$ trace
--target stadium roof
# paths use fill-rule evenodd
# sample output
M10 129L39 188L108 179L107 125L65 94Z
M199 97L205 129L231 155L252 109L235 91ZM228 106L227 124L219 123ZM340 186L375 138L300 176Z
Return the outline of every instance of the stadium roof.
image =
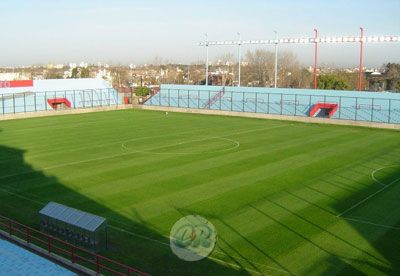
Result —
M98 228L107 220L102 217L95 215L73 208L60 204L53 202L49 202L46 206L39 211L39 214L58 220L77 227L83 229L94 232Z
M81 79L53 79L37 80L33 80L33 85L26 87L7 87L7 85L0 85L0 94L5 93L12 93L35 92L50 92L55 91L78 90L106 89L112 88L112 85L106 81L100 78L83 78Z

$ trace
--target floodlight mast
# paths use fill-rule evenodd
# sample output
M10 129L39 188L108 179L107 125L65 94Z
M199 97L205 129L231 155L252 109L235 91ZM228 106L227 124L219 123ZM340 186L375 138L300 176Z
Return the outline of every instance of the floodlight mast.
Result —
M320 37L318 37L318 30L314 28L314 37L312 37L278 39L275 31L275 39L257 40L241 40L240 37L238 41L233 40L229 41L208 41L208 37L205 33L206 38L205 42L201 42L197 45L206 47L206 85L208 85L208 65L209 61L208 50L209 46L238 45L239 47L238 51L239 67L238 87L240 86L241 52L241 46L249 44L266 44L275 45L275 76L274 87L277 87L277 47L279 43L288 44L305 44L314 43L315 50L314 63L314 89L317 89L317 76L318 54L318 43L351 43L360 42L360 62L358 86L359 91L361 91L362 85L362 74L363 52L363 46L364 42L372 43L395 42L400 43L400 35L384 36L370 36L364 37L364 29L360 27L361 34L360 37L356 36Z
M318 54L318 31L315 27L314 30L314 64L314 88L316 91L317 87L317 72Z
M274 88L277 88L277 76L278 64L277 66L278 58L278 46L277 31L274 31L275 35L275 59L274 76Z
M205 81L205 85L208 86L208 79L209 63L209 46L208 39L208 35L206 32L205 37L206 54L206 66Z
M360 27L360 59L359 70L359 74L358 89L360 93L362 89L362 73L363 55L363 35L364 31L363 27Z
M242 86L241 85L241 35L238 31L237 35L238 33L238 87Z

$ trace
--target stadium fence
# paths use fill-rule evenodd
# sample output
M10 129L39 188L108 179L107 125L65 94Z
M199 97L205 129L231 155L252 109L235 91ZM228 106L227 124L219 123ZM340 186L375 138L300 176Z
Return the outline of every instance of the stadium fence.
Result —
M204 86L195 88L197 86L188 86L188 88L182 88L178 85L161 87L160 92L152 96L144 105L176 107L181 108L205 109L226 111L247 112L308 117L312 108L317 104L335 104L338 108L331 118L335 119L383 123L400 124L400 94L392 96L397 93L379 93L363 92L356 95L352 92L348 92L334 93L330 91L327 92L318 90L312 93L306 93L310 90L303 90L297 93L296 89L278 89L272 93L270 89L264 89L266 90L245 88L241 92L238 87L233 91L226 88L216 87L208 88Z
M0 94L0 114L10 114L42 111L55 110L51 103L57 100L68 100L70 107L62 106L56 109L65 109L69 108L73 109L84 108L89 108L115 105L117 106L123 103L124 94L118 93L114 88L108 88L104 89L95 89L77 90L55 91L32 92L16 93L8 93Z
M40 253L36 248L37 247L46 251L49 257L58 260L60 258L54 258L53 254L64 259L71 265L79 265L87 268L93 271L98 275L102 274L109 275L116 275L120 276L131 275L147 276L150 275L139 270L110 259L101 255L97 254L76 246L32 228L8 218L0 215L0 231L5 235L14 239L22 240L24 244L31 249Z

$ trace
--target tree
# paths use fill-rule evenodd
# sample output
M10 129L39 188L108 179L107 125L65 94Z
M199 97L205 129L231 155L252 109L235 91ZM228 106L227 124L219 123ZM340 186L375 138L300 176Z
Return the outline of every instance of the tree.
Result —
M395 90L399 91L400 89L399 90L400 75L400 64L396 63L389 63L384 66L384 73L387 83L387 90L391 91Z
M135 89L135 94L138 96L145 96L149 95L151 91L150 88L143 86L141 87L139 87Z
M45 74L45 78L48 79L62 79L63 77L62 73L56 70L51 70Z
M318 77L318 89L335 90L349 90L350 86L347 81L340 77L336 75L328 74L330 75L322 75Z
M71 74L71 78L79 78L78 74L79 74L78 68L76 66L74 69L73 67Z
M272 52L261 49L258 49L253 52L249 51L246 54L246 62L249 64L242 69L242 75L243 83L248 84L252 86L270 86L273 79L274 61L274 53Z
M259 49L252 52L248 51L246 55L246 62L249 64L242 69L242 78L245 83L252 86L271 87L274 85L275 71L275 53L261 49ZM312 77L309 72L301 67L299 62L294 54L286 51L279 54L278 59L278 66L277 83L278 87L289 87L293 88L308 87Z
M306 70L302 69L302 68L298 60L296 55L288 51L286 51L281 53L278 57L278 87L302 88L308 85L312 79L312 75Z
M89 78L89 70L86 66L86 68L80 68L80 78Z
M87 68L82 67L84 68L78 67L74 67L71 72L71 77L69 78L89 78L90 74L89 68L85 67Z

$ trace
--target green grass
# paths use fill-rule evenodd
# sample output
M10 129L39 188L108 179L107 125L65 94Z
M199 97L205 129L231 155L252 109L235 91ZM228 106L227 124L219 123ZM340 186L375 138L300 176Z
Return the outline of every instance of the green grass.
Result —
M110 249L101 253L156 275L217 275L270 274L274 275L297 274L301 275L318 274L400 274L400 165L400 143L400 135L398 131L241 118L173 113L129 110L121 111L38 118L0 122L0 213L35 227L39 226L37 212L49 201L54 201L106 217L110 225ZM168 236L172 225L185 214L199 214L211 221L218 231L218 243L210 258L194 263L181 261L170 251Z

